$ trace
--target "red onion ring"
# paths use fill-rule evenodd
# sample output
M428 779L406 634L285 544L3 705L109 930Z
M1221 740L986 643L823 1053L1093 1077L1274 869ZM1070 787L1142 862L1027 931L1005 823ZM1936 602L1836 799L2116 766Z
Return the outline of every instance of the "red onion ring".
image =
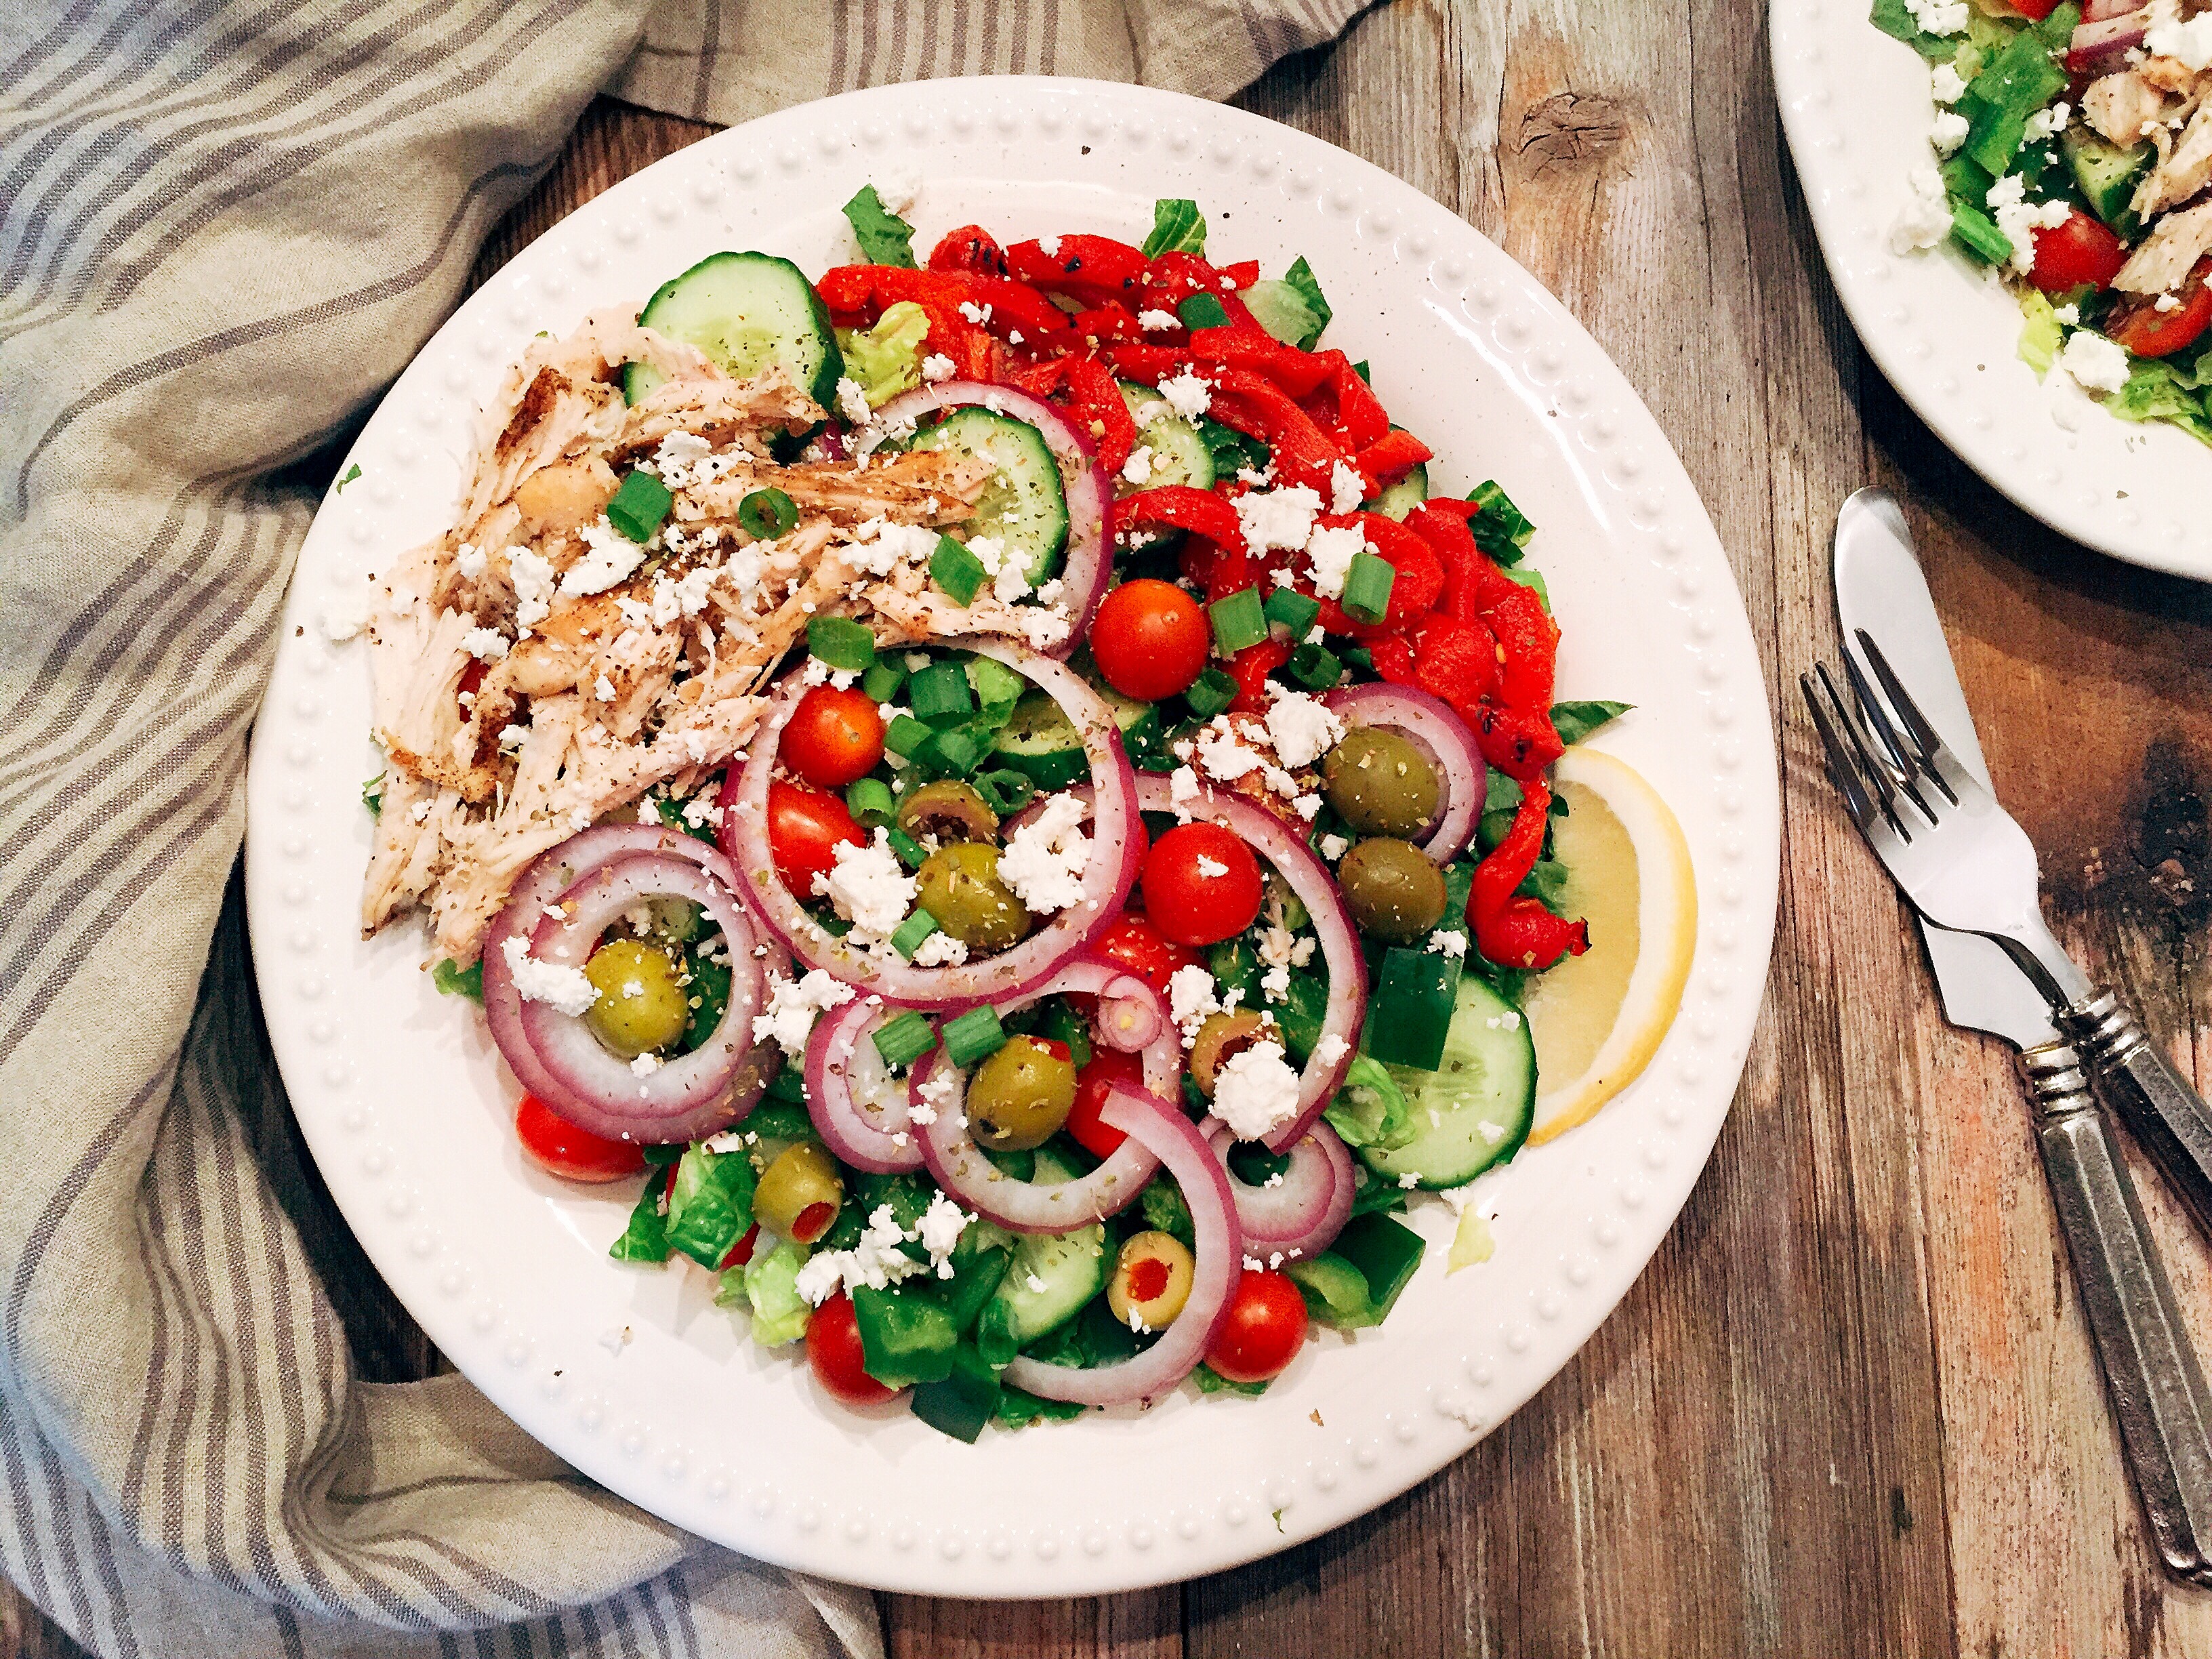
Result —
M897 1005L933 1008L1019 996L1045 981L1120 914L1136 876L1126 850L1136 825L1135 781L1110 710L1086 683L1056 660L1009 641L970 637L944 642L1004 663L1045 690L1067 714L1083 742L1093 779L1094 853L1083 875L1084 902L1056 914L1042 930L982 963L924 969L901 962L884 963L817 926L778 875L769 841L767 805L781 738L808 688L802 672L788 675L771 699L745 765L727 774L720 798L723 841L750 909L807 965ZM1101 855L1119 848L1121 857Z
M1449 863L1464 850L1473 835L1486 792L1487 768L1472 732L1448 703L1425 691L1383 681L1332 690L1319 700L1349 726L1376 727L1397 731L1429 751L1444 788L1439 818L1425 839L1416 844L1438 864Z
M1048 653L1064 660L1079 642L1111 580L1111 560L1104 538L1104 514L1110 492L1100 480L1095 463L1095 445L1053 404L1013 388L973 381L949 380L901 395L876 412L875 422L886 427L906 423L933 411L978 405L1036 426L1061 470L1069 524L1061 600L1071 625L1067 638Z
M488 931L481 949L484 1014L494 1041L525 1090L559 1112L554 1096L565 1092L538 1061L521 1028L522 1000L514 987L503 947L507 939L518 933L527 939L534 933L546 908L584 876L620 857L645 852L688 859L710 872L732 891L738 890L733 872L719 849L672 827L639 823L602 825L577 833L539 856L515 883L507 904ZM768 967L779 971L789 964L780 946L772 945Z
M965 1127L966 1077L955 1070L953 1088L934 1104L935 1120L921 1127L924 1159L933 1176L949 1194L998 1225L1024 1233L1059 1233L1116 1212L1133 1201L1158 1168L1158 1160L1132 1137L1088 1176L1044 1186L1006 1176L979 1149ZM1170 1098L1178 1092L1182 1058L1178 1036L1157 993L1116 963L1092 957L1068 963L1043 987L995 1006L1002 1019L1050 994L1093 994L1100 1000L1095 1030L1104 1046L1143 1054L1146 1089ZM941 1048L915 1070L916 1100L943 1054Z
M830 1151L843 1163L873 1173L895 1173L922 1167L923 1154L918 1133L909 1133L910 1085L900 1086L872 1041L873 1033L899 1011L856 997L817 1018L805 1053L804 1068L810 1117Z
M1357 1048L1366 1011L1368 988L1364 957L1353 925L1333 874L1307 844L1274 814L1243 795L1201 784L1197 796L1177 803L1166 777L1146 772L1138 775L1137 798L1140 810L1211 820L1230 829L1270 860L1309 912L1329 973L1329 1002L1322 1029L1301 1077L1298 1113L1264 1139L1268 1149L1278 1152L1293 1145L1313 1125L1338 1088ZM1334 1036L1342 1051L1326 1063L1321 1056Z
M1193 1216L1195 1244L1194 1279L1188 1299L1181 1313L1151 1346L1120 1364L1089 1370L1061 1367L1019 1355L1006 1368L1005 1380L1040 1397L1100 1406L1148 1402L1183 1380L1211 1349L1224 1322L1241 1268L1237 1212L1224 1168L1189 1121L1167 1100L1114 1087L1101 1110L1102 1121L1128 1134L1130 1145L1141 1144L1176 1179Z
M732 989L721 1020L701 1045L641 1074L605 1048L581 1018L564 1014L547 1002L523 1001L520 1025L529 1052L556 1091L545 1103L570 1121L601 1136L659 1143L690 1139L736 1122L755 1104L769 1078L761 1066L748 1068L753 1019L763 1008L766 981L748 916L726 887L694 860L651 852L618 857L580 878L560 896L568 916L544 915L532 932L528 954L550 965L581 968L606 927L641 899L678 896L699 904L722 930L732 967Z
M2134 0L2087 0L2082 10L2081 18L2082 22L2097 22L2130 15L2141 9Z
M1357 1179L1348 1149L1327 1121L1316 1122L1290 1151L1291 1164L1278 1186L1256 1188L1241 1180L1228 1165L1229 1154L1237 1141L1227 1124L1212 1118L1203 1125L1204 1136L1222 1165L1232 1194L1245 1254L1273 1261L1274 1257L1310 1258L1328 1249L1350 1217L1357 1190Z
M2143 44L2147 30L2148 10L2131 11L2094 21L2078 23L2070 38L2067 62L2068 69L2075 74L2095 74L2106 68L2118 68L2127 52Z

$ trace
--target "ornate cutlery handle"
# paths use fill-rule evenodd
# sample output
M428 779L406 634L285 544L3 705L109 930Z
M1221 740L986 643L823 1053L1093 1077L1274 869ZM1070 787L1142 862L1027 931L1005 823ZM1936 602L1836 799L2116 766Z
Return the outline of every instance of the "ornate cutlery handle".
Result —
M2061 1041L2025 1050L2018 1060L2036 1108L2037 1134L2050 1185L2137 1492L2161 1558L2171 1573L2201 1584L2212 1584L2212 1401L2118 1149L2089 1092L2087 1076L2075 1049Z
M2100 991L2058 1012L2057 1023L2096 1074L2105 1099L2143 1146L2202 1230L2212 1237L2212 1109L2144 1033L2134 1016L2111 991Z

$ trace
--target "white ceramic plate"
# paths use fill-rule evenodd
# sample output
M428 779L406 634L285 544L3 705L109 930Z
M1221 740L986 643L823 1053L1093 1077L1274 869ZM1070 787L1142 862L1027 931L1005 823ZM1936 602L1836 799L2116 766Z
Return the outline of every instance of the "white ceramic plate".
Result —
M1219 1570L1316 1535L1401 1492L1463 1452L1558 1370L1626 1291L1688 1194L1723 1120L1747 1049L1772 942L1779 811L1767 704L1750 629L1723 551L1680 465L1620 374L1536 281L1454 216L1380 171L1311 137L1230 108L1120 85L1010 77L888 88L807 106L719 135L614 187L548 233L460 308L394 386L354 448L361 477L325 504L303 550L249 769L248 893L257 963L276 1053L313 1153L374 1261L442 1352L523 1426L591 1476L671 1521L762 1559L881 1588L959 1595L1049 1596L1110 1591ZM432 991L412 927L359 942L356 905L370 834L358 790L376 769L362 647L325 644L315 618L337 592L448 520L472 412L537 330L567 330L592 305L640 301L665 277L721 247L776 250L815 271L852 257L836 204L898 163L922 168L919 245L973 219L1012 237L1084 229L1141 237L1156 194L1200 199L1219 258L1310 258L1337 311L1331 341L1366 359L1395 418L1436 441L1439 483L1460 490L1495 475L1540 527L1534 548L1563 624L1562 696L1623 697L1639 708L1603 738L1663 787L1687 830L1702 886L1701 940L1683 1014L1647 1075L1593 1124L1519 1158L1494 1183L1496 1258L1447 1280L1441 1262L1449 1212L1425 1204L1418 1224L1439 1244L1383 1330L1314 1341L1262 1400L1179 1395L1154 1408L954 1443L896 1410L859 1417L830 1405L792 1359L759 1350L691 1270L640 1271L606 1260L632 1194L566 1188L524 1165L507 1119L512 1093L474 1010Z
M1890 252L1887 233L1909 197L1911 168L1934 159L1926 137L1934 111L1928 65L1913 50L1873 27L1865 0L1770 0L1772 64L1784 125L1826 262L1845 310L1881 370L1937 435L1995 487L2039 520L2074 539L2125 562L2212 580L2212 524L2202 509L2212 477L2212 451L2175 427L2131 423L2107 416L2070 387L2043 386L2016 353L2022 318L2012 295L1953 246L1899 256Z

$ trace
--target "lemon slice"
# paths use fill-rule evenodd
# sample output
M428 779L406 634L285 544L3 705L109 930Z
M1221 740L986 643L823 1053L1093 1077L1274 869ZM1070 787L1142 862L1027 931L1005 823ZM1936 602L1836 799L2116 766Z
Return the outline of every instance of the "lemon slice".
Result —
M1570 811L1554 828L1554 855L1570 872L1558 909L1588 921L1590 948L1579 957L1568 957L1532 981L1524 1004L1537 1056L1539 1084L1528 1144L1540 1144L1585 1121L1642 1073L1677 1014L1692 961L1697 929L1696 884L1686 839L1672 811L1650 783L1626 763L1601 751L1576 746L1558 762L1553 781Z

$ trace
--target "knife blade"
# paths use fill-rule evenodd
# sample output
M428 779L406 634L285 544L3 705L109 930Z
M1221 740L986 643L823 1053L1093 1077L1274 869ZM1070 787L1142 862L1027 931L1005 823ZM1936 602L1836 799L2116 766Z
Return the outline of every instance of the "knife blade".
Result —
M1838 513L1833 547L1834 584L1845 650L1872 679L1855 635L1862 627L1875 636L1929 720L1964 767L1986 785L1989 773L1933 601L1899 502L1887 489L1867 487L1850 495ZM2044 999L2002 950L1989 940L1923 923L1922 932L1946 1017L1954 1024L1994 1034L2022 1048L2055 1041L2058 1036Z

